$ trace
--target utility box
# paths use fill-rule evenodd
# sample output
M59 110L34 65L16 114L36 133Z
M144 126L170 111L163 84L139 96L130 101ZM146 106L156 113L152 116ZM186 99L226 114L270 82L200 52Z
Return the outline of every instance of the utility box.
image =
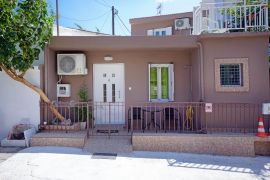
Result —
M269 115L270 113L270 103L263 103L262 108L262 114L265 115Z
M71 93L71 88L70 84L57 84L57 97L70 97Z

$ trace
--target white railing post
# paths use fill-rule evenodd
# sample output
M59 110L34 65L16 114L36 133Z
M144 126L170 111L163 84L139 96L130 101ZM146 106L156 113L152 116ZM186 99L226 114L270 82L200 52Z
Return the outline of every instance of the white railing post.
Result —
M246 0L244 0L244 19L245 33L247 30L247 21L246 14L247 16L246 12L247 8L246 4Z
M266 22L265 26L267 30L269 28L268 24L269 26L268 22L269 24L268 19L268 0L266 0L266 5L265 12L266 10L265 15L266 13L265 18Z

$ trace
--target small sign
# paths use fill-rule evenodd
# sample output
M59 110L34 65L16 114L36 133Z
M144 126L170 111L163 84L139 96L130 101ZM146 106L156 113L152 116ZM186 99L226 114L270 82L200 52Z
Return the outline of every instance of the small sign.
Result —
M212 103L205 103L205 112L210 113L212 112Z
M263 103L262 114L265 115L269 115L270 113L270 103Z

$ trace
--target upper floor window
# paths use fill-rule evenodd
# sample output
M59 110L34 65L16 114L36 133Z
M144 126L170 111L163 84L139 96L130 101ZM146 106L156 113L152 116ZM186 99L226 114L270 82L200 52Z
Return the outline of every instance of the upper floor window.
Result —
M150 36L168 36L172 35L172 27L168 27L164 28L154 29L147 30L147 35Z

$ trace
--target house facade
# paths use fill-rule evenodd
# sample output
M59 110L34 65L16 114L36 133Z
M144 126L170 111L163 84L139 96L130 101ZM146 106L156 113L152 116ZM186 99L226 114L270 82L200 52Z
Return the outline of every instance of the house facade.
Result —
M154 121L154 126L160 128L167 126L161 118L167 116L164 106L173 107L180 112L180 103L225 103L229 104L236 103L253 103L260 104L269 101L269 79L268 46L269 32L249 32L247 28L268 27L266 15L267 7L259 5L261 9L255 17L261 17L259 21L251 18L252 14L246 15L235 21L232 15L228 19L228 14L220 14L221 19L216 26L210 23L217 20L218 16L208 14L216 14L220 11L205 10L205 3L191 12L130 19L132 36L88 36L84 37L76 36L55 36L45 51L45 67L42 74L44 90L51 100L58 102L76 102L80 101L78 93L82 86L87 88L89 102L93 104L93 114L94 124L120 124L127 125L132 117L133 107L140 107L139 111L148 113L148 109L143 108L145 104L149 107L151 112L161 112L166 114L150 114L149 121ZM70 59L82 56L82 62L86 62L83 67L83 73L71 74L60 72L58 68L64 68L68 71L78 66L69 60L61 66L61 56ZM192 118L196 113L196 128L204 124L199 120L208 118L197 115L201 110L191 107ZM62 85L71 93L64 97L59 95L57 87ZM181 110L182 120L188 117L188 106ZM177 129L181 120L174 117L173 128ZM238 125L250 127L240 116L241 121ZM249 117L253 128L257 116ZM218 127L223 127L224 115L218 122ZM139 122L144 129L144 122ZM234 115L237 120L239 115ZM148 106L154 103L153 107Z

